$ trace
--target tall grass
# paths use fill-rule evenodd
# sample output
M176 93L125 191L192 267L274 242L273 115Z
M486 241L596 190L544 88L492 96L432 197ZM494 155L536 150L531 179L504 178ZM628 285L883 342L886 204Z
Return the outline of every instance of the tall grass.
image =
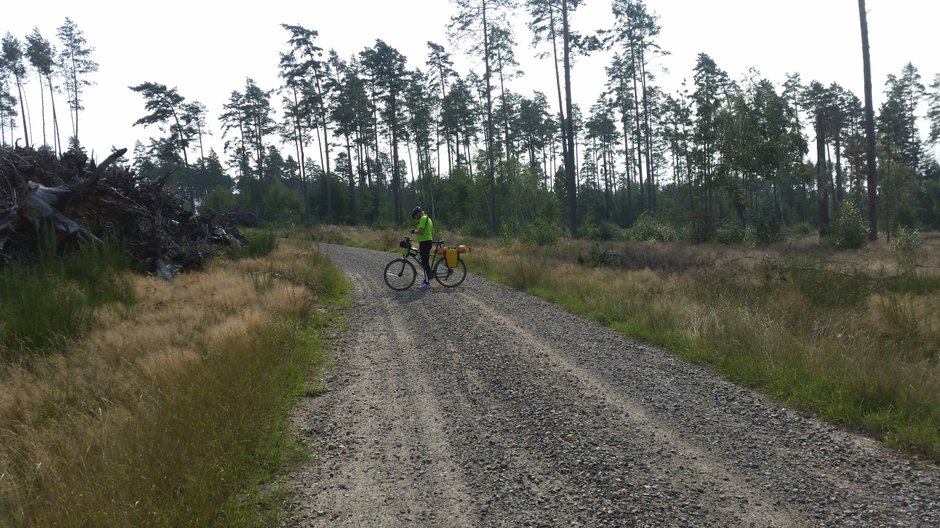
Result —
M824 260L817 249L751 252L743 249L716 250L702 245L696 258L686 258L689 249L663 244L611 244L602 248L570 240L552 249L512 244L493 246L474 254L474 271L553 301L630 336L661 345L692 361L706 364L731 379L763 391L782 402L810 411L841 425L867 433L910 454L940 462L940 318L940 279L934 267L895 269L891 252L830 254Z
M43 251L36 263L13 263L0 270L0 362L28 360L31 356L59 349L70 339L80 335L88 326L89 321L96 309L110 303L132 303L133 297L126 273L130 268L129 256L111 244L100 245L86 244L77 253L61 258L56 257L51 250Z
M338 301L344 288L341 277L312 244L272 250L267 259L245 259L217 264L205 272L181 275L171 282L142 277L132 278L136 305L100 311L91 332L68 346L68 352L39 358L28 367L8 364L0 373L0 526L265 526L278 524L278 491L269 478L298 456L289 434L289 412L312 374L325 361L323 335L331 312L323 309ZM304 269L304 281L270 272L271 262L281 270Z
M246 242L239 246L230 246L228 253L230 257L234 259L245 258L260 258L268 255L277 248L278 242L277 236L275 232L269 230L253 229L246 229L243 233Z

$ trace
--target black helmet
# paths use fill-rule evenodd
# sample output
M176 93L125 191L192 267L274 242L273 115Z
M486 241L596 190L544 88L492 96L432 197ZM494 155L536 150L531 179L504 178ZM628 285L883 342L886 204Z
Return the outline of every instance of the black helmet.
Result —
M411 212L411 216L414 217L418 215L423 212L423 210L421 206L415 206Z

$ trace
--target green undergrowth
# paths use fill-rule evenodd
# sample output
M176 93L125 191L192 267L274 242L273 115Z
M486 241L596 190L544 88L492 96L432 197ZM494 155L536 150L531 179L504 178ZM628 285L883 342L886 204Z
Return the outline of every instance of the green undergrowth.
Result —
M54 249L43 250L35 262L13 262L0 269L0 362L28 361L31 357L61 350L69 340L79 336L87 329L97 308L112 303L133 304L133 293L129 285L127 274L131 266L129 257L118 248L110 244L98 245L89 243L82 246L78 252L62 257L56 256ZM46 246L54 248L55 239L46 241Z

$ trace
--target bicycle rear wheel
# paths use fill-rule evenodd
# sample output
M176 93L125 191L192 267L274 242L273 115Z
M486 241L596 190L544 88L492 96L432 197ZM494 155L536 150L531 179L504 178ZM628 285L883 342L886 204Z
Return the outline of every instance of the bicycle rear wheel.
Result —
M456 268L450 268L446 266L446 261L443 259L438 260L435 264L433 272L435 278L442 286L449 287L456 287L464 281L467 272L464 261L458 257Z
M404 258L397 258L389 263L386 267L384 273L384 279L387 285L394 290L399 291L405 290L411 287L416 279L417 273L414 265Z

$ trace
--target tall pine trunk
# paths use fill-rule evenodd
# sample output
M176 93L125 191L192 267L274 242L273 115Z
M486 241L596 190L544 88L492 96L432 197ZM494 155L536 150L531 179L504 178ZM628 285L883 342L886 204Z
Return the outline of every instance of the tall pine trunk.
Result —
M393 201L395 209L394 217L396 224L401 224L403 220L402 213L402 176L399 165L399 141L398 106L397 93L391 97L389 104L390 126L390 140L392 153L393 195Z
M63 152L61 141L61 137L56 110L54 92L54 87L52 81L51 76L47 76L47 84L49 89L51 104L54 141L56 154L59 155Z
M869 240L877 240L877 182L876 143L874 121L870 55L865 0L859 0L859 8L861 32L864 76L865 106L865 125L867 144L866 152L867 166L868 207L869 223Z
M655 211L655 180L652 150L652 135L651 131L649 103L645 65L645 58L641 47L640 54L640 68L642 95L644 118L644 135L646 151L647 181L648 207L650 211Z
M25 140L26 149L30 147L30 143L28 129L27 113L25 107L25 98L23 95L23 88L22 81L19 75L17 75L15 81L19 96L19 101L21 109L21 115L23 126L23 133Z
M303 124L299 115L295 115L295 123L297 147L297 151L299 159L299 163L301 186L301 191L303 203L301 208L302 214L302 224L306 225L309 217L308 202L308 176L306 168L306 161L304 149L304 145L305 141ZM292 91L295 108L299 108L299 100L296 87L292 87Z
M572 237L576 237L578 230L577 203L577 191L574 150L573 111L571 84L570 35L568 16L568 0L562 0L563 51L563 64L565 83L566 115L564 130L564 140L567 146L565 163L566 181L566 199L569 212L569 226Z
M46 127L47 122L46 113L46 106L44 96L44 84L43 79L41 74L38 77L39 82L40 94L41 111L42 131L42 143L44 146L48 146L47 132Z
M494 138L492 111L492 89L491 82L492 70L490 60L490 46L489 23L487 17L486 8L487 2L482 2L485 74L486 94L486 144L488 167L488 181L489 195L488 202L490 231L492 235L496 235L498 231L496 215L495 193L496 195L495 183Z
M563 139L566 135L565 128L566 124L562 89L561 74L559 70L559 64L557 35L555 29L554 8L549 9L553 57L559 113L559 124L562 137L562 158L567 164L567 142ZM555 166L553 162L551 169L552 179L554 179ZM552 153L554 156L554 149Z
M820 237L824 237L829 234L828 184L829 180L827 166L827 160L825 138L825 133L821 114L817 112L816 120L817 168L816 172L817 186L817 197L819 232Z

